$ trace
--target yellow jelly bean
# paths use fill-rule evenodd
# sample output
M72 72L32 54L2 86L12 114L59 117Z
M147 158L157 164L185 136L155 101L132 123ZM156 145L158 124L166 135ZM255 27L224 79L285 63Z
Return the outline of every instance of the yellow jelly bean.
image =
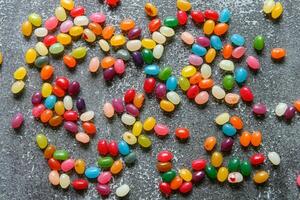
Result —
M21 30L23 35L27 37L31 36L32 32L33 32L33 28L31 23L29 21L25 21L22 25L22 26Z
M192 7L190 2L186 0L177 0L177 8L180 10L185 11L189 11L191 8Z
M216 50L214 48L210 48L207 52L205 56L205 59L206 63L212 63L214 60L216 56Z
M122 138L127 144L132 145L136 144L137 142L137 140L136 135L135 137L132 133L128 132L125 132L122 136Z
M219 182L223 182L226 181L229 173L228 169L226 167L223 167L219 168L217 175L217 179Z
M72 0L61 0L60 3L61 6L65 9L70 11L71 10L74 8L74 1Z
M192 180L192 174L190 170L183 168L185 169L180 169L179 171L179 175L184 181L189 182Z
M14 73L14 78L17 80L23 80L25 77L27 73L27 71L25 67L19 67Z
M215 22L212 20L206 20L203 26L203 30L204 34L209 35L211 35L213 33L215 26Z
M57 36L57 41L63 45L66 46L66 45L70 45L72 42L72 37L70 35L62 33L59 33Z
M194 66L190 65L186 66L182 69L181 74L183 77L187 78L193 76L195 73L196 75L197 70Z
M43 42L39 42L35 45L35 49L38 54L42 56L46 56L48 53L48 49Z
M36 137L36 142L38 146L40 149L44 149L46 148L48 144L48 140L46 136L43 134L38 134Z
M31 13L28 17L28 21L33 25L36 27L40 27L42 24L42 20L41 16L35 13Z
M148 38L144 38L142 41L142 45L143 47L148 49L152 49L156 46L156 42L153 40Z
M253 177L253 181L257 184L261 184L267 181L269 177L269 173L265 171L260 171L256 173L255 174Z
M43 83L41 90L42 96L45 98L51 95L52 93L52 85L48 83Z
M83 33L83 27L79 26L75 26L71 27L71 29L69 30L69 34L74 37L78 37L82 35Z
M158 10L156 6L151 3L146 3L144 8L147 15L151 17L153 17L157 16L158 12Z
M29 48L25 54L25 60L27 64L33 64L35 61L37 57L37 51L36 53L35 49L31 48L30 49Z
M90 43L94 42L96 40L96 36L93 31L92 31L89 29L84 29L83 36L83 37L85 40L86 41Z
M144 130L149 131L151 131L154 127L156 123L156 119L153 117L148 117L144 122L143 126Z
M62 7L60 6L56 8L55 11L55 15L58 20L62 22L66 20L67 19L67 15L65 9Z
M85 172L86 164L84 160L82 159L77 159L75 162L75 170L77 174L83 174Z
M136 121L133 126L132 130L132 134L135 136L139 136L142 132L143 128L143 124L139 121Z
M283 7L281 3L280 2L276 2L276 3L271 13L272 18L275 19L279 18L282 14L283 12Z
M19 94L24 89L25 85L26 84L22 81L18 81L14 82L11 88L11 92L14 94Z
M125 44L126 43L126 39L123 35L119 34L117 35L115 35L111 38L110 43L112 46L121 46Z
M275 1L273 0L265 0L264 2L263 11L267 14L271 13L275 6Z
M220 167L222 165L223 161L223 157L221 153L219 152L214 152L211 157L211 164L215 167Z
M170 112L174 111L175 107L174 104L167 100L161 100L160 103L160 108L166 112Z
M62 101L57 101L55 104L54 109L57 115L62 116L64 114L65 110L64 105Z

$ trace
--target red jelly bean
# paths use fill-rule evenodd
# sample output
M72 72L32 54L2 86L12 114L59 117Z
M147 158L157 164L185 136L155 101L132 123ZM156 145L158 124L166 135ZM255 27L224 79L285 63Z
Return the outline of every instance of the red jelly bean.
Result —
M157 160L160 162L168 162L172 160L173 159L173 155L170 151L164 150L162 151L160 151L157 156Z
M119 1L120 0L108 0L104 1L107 2L105 3L111 7L116 7L118 5Z
M217 11L211 10L206 10L204 13L204 17L207 19L211 19L215 21L217 21L219 19L219 15Z
M192 163L192 169L196 171L200 171L204 169L206 166L206 162L208 162L204 159L195 159L197 160L193 160Z
M47 35L43 40L43 44L44 43L46 47L49 47L57 42L57 38L55 36L51 35Z
M67 90L69 86L69 80L65 77L57 77L55 81L55 84L64 90Z
M50 158L48 161L48 165L51 170L57 170L57 171L61 169L61 165L59 161L54 159L55 158Z
M193 11L191 12L192 20L196 23L203 23L205 19L203 13L200 11Z
M52 92L55 96L60 97L64 97L66 92L64 91L66 90L64 90L60 87L55 84L54 84L52 90Z
M200 91L199 87L197 86L199 85L192 85L188 90L186 94L189 99L193 99L197 96Z
M145 93L152 93L154 89L156 84L156 80L155 79L151 77L152 78L146 78L144 81L144 88L143 86Z
M250 157L250 163L253 165L258 165L262 164L265 160L265 156L261 153L257 153L255 154Z
M102 139L98 141L98 143L97 148L100 155L105 156L108 154L109 150L108 145L106 140L105 140Z
M66 121L77 121L79 117L78 113L76 111L70 110L71 111L66 111L63 116Z
M159 185L159 190L167 197L171 195L172 191L169 184L165 182L161 182Z
M175 134L178 139L184 140L189 138L190 134L188 129L186 128L178 128L175 130Z
M148 25L149 30L150 32L154 32L158 30L160 28L161 24L161 20L157 18L152 20L151 20Z
M243 101L248 102L252 102L254 98L254 96L251 90L248 86L243 86L240 90L240 95Z
M75 17L84 15L85 13L85 8L81 6L80 6L73 8L70 12L71 17L75 18Z
M126 104L131 103L133 102L136 92L136 90L134 89L129 89L125 92L124 96L124 100Z
M118 156L119 152L118 149L118 145L116 141L112 140L108 145L108 150L110 155L113 156Z
M188 20L188 16L186 12L184 11L179 10L178 12L177 10L177 18L180 25L186 25L186 24Z
M84 190L88 188L88 181L83 179L76 179L72 181L72 185L75 190Z
M184 194L189 193L191 190L192 192L192 189L193 187L191 182L185 182L180 186L179 191Z
M94 135L96 132L96 128L95 124L94 124L90 122L84 122L82 125L83 130L84 128L85 133L92 135Z

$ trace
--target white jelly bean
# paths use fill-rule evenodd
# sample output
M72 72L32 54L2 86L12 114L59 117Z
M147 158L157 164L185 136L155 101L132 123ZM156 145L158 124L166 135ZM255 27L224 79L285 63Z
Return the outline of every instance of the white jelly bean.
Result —
M137 140L136 135L135 137L132 133L128 132L125 132L122 136L123 139L127 144L132 145L136 144L137 142Z
M234 71L235 65L234 67L234 63L230 60L222 60L219 64L219 66L222 70L227 71Z
M171 91L166 94L168 95L166 95L168 100L175 105L178 105L180 103L181 99L179 95L175 92L173 91Z
M44 37L48 35L48 30L45 28L42 27L35 29L34 34L38 37Z
M212 72L211 71L211 67L207 64L203 64L201 67L200 73L201 71L201 76L205 79L207 79L211 77Z
M142 44L140 40L131 40L126 43L126 47L129 51L133 52L134 51L138 51L142 46Z
M241 173L237 172L233 172L229 174L228 177L228 182L233 183L239 183L243 181L243 177Z
M126 125L130 126L134 124L136 120L136 118L131 115L130 115L126 113L124 113L121 117L121 121Z
M66 96L65 96L63 100L64 106L66 110L71 110L73 107L73 102L72 98L68 95Z
M273 165L279 165L281 160L279 154L275 152L269 152L268 154L268 158Z
M167 37L171 37L175 35L175 31L171 28L164 26L162 26L159 31L161 34Z
M82 113L80 117L80 120L84 122L89 121L93 119L95 114L94 113L93 111L89 111Z
M289 106L285 103L280 103L276 106L275 110L275 114L279 117L283 116L286 111L286 110L288 107Z
M224 99L224 98L226 94L224 90L224 88L223 90L220 86L216 85L212 87L212 94L216 99L220 100Z
M162 57L164 50L164 46L160 44L159 44L155 46L153 50L153 54L154 58L159 59Z
M116 193L117 196L120 197L124 197L129 193L130 189L128 185L126 184L125 184L121 185L121 186L117 188Z
M61 174L60 177L60 184L61 188L66 189L68 186L69 188L70 182L70 177L66 174Z
M89 21L88 17L84 16L77 16L76 18L75 16L74 23L76 26L87 26L89 22Z
M152 33L152 38L156 43L160 44L164 44L166 41L166 37L159 32L156 31Z
M215 118L215 122L219 125L223 125L229 121L230 117L229 113L228 113L225 112L220 114Z
M110 47L108 42L106 40L102 39L100 39L98 43L102 51L107 52L111 51L110 50Z

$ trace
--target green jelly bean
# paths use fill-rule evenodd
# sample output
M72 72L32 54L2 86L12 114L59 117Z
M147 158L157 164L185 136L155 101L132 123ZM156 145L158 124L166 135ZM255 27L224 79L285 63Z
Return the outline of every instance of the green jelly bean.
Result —
M169 16L165 18L164 21L164 25L171 28L176 28L177 27L179 23L178 24L178 19L175 17Z
M141 134L140 136L139 134L138 141L138 142L141 146L145 148L149 148L152 144L152 143L151 139L147 136L143 134Z
M246 161L241 162L240 167L240 171L243 176L250 176L252 169L251 165L249 161L245 160Z
M64 50L64 46L60 43L56 43L52 45L51 45L49 49L50 53L53 55L57 55L61 54Z
M148 49L143 49L142 51L142 55L144 62L148 64L152 64L154 59L154 57L152 51Z
M187 91L189 89L190 85L190 83L188 79L184 77L181 76L178 80L179 85L180 87L183 91Z
M217 171L216 168L209 164L207 166L206 164L205 171L206 175L212 180L216 179L217 175Z
M233 76L231 75L225 75L225 77L223 79L223 85L224 89L228 90L232 90L234 86L235 80Z
M265 45L265 40L263 36L261 35L259 35L255 37L253 43L254 50L255 49L258 51L264 50L263 49Z
M114 160L109 156L105 157L100 157L98 160L98 166L103 169L107 169L111 167L113 164Z
M36 137L36 142L38 146L40 149L44 149L46 148L48 144L48 140L46 136L45 135L41 133L42 134L38 134Z
M172 170L171 170L169 171L168 171L164 173L161 175L162 177L163 182L170 182L174 179L176 175L176 171Z
M127 50L123 49L121 49L116 52L116 57L125 61L128 61L130 58L130 54Z
M44 66L49 64L49 60L48 56L41 56L39 57L35 60L34 65L38 68L42 68Z
M231 172L238 172L240 167L240 161L239 159L234 157L235 158L231 158L228 163L228 170Z
M53 155L54 159L59 160L67 160L69 157L69 153L65 150L56 150Z
M35 13L31 13L28 17L28 21L33 25L37 27L40 27L42 24L42 20L41 16Z
M133 152L131 152L131 153L125 156L124 159L125 163L128 165L133 164L137 159L137 157L135 153Z
M172 68L170 67L167 67L163 68L160 72L158 76L159 79L165 81L171 76L172 72Z
M85 57L87 52L87 49L84 47L79 47L75 49L74 48L71 54L75 59L81 59Z

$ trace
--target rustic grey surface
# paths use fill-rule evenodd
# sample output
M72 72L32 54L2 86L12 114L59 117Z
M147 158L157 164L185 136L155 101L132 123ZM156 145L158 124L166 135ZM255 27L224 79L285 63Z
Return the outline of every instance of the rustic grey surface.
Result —
M299 97L300 89L300 57L299 23L300 1L281 1L285 9L282 19L276 22L269 19L261 12L263 1L245 0L230 0L224 1L213 0L209 1L193 1L193 8L203 10L209 8L220 10L227 7L233 12L229 34L239 33L245 36L249 53L259 57L262 67L258 74L251 73L248 82L256 96L254 101L267 103L268 107L268 114L265 119L257 119L252 116L251 107L242 103L236 108L232 109L211 99L206 107L200 108L182 96L183 101L172 115L163 115L155 98L147 99L141 115L142 120L152 115L160 122L170 126L172 133L168 138L161 140L152 135L153 142L152 151L143 152L138 146L134 149L139 158L135 166L125 169L121 176L116 177L110 184L113 192L108 199L117 199L114 193L117 187L126 182L132 188L128 199L163 199L158 189L159 175L155 168L156 155L160 150L167 149L174 152L174 168L190 167L191 160L200 157L210 158L202 147L202 142L208 135L215 135L219 141L224 137L213 121L216 115L225 111L243 116L246 130L262 130L264 143L257 151L265 153L275 151L280 154L282 161L279 167L273 167L269 161L259 168L270 171L270 180L265 184L257 187L250 179L237 186L214 183L207 179L202 183L194 187L193 192L186 197L177 193L170 198L173 199L299 199L299 189L295 183L296 176L300 173L299 134L299 115L289 124L275 117L274 109L278 102L290 103ZM26 50L37 42L34 36L27 40L20 33L20 26L30 12L40 13L44 20L53 14L55 8L59 5L59 1L43 0L0 0L0 49L4 55L4 63L0 69L0 96L1 100L0 143L1 154L0 159L0 199L100 199L95 189L95 185L91 184L89 190L83 193L78 193L72 189L64 190L50 186L48 179L49 169L42 153L35 144L35 135L40 132L44 132L52 143L61 149L66 148L74 158L84 158L90 166L94 164L98 158L96 149L97 139L104 138L119 140L122 133L127 130L121 123L117 115L110 123L102 114L101 110L103 103L115 97L120 97L122 92L131 87L141 90L144 77L142 70L129 62L124 77L115 79L111 84L105 84L101 72L93 77L87 70L87 65L92 56L104 57L97 45L89 46L88 58L73 71L67 70L61 60L50 60L55 68L55 76L64 75L81 83L82 89L80 96L86 99L88 109L96 111L96 123L98 132L89 145L84 147L76 142L73 137L62 129L53 130L32 118L30 98L32 93L39 90L42 83L37 69L28 67L28 76L26 80L26 89L20 97L14 97L9 91L14 80L12 74L19 66L24 65L23 56ZM146 0L135 1L123 0L122 5L112 11L99 0L80 0L75 4L86 6L88 14L100 10L107 14L107 24L118 24L121 19L132 18L136 20L137 25L146 28L148 20L143 11L143 6ZM166 52L159 64L160 66L169 65L173 67L175 74L179 75L181 68L186 65L190 49L180 41L179 34L185 30L191 31L195 35L201 35L201 29L195 27L190 21L186 28L178 28L176 36L166 48ZM161 19L176 12L175 0L152 0L158 6ZM269 53L272 47L285 47L289 54L283 63L277 63L271 61ZM191 139L186 143L179 143L172 134L177 126L188 127L191 131ZM261 55L256 55L251 46L252 39L259 34L266 36L266 47ZM11 130L10 119L17 110L25 115L25 122L20 131ZM237 139L232 155L245 159L256 150L252 148L241 149ZM218 83L223 75L217 66L219 59L213 65L213 75ZM226 154L225 159L226 164L230 156ZM237 65L245 66L244 60ZM76 43L74 47L78 46L86 43ZM145 30L144 35L150 35ZM72 178L77 177L72 173Z

